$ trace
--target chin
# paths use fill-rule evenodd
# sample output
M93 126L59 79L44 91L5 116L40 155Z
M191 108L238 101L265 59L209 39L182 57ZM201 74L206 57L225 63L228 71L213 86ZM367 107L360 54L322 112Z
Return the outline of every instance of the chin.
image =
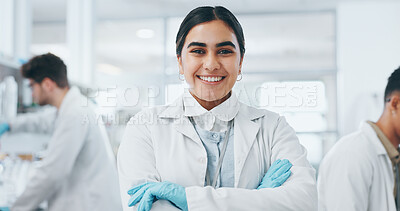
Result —
M219 100L225 97L228 93L219 93L217 94L211 93L207 94L203 94L197 95L201 100L208 101L210 102Z

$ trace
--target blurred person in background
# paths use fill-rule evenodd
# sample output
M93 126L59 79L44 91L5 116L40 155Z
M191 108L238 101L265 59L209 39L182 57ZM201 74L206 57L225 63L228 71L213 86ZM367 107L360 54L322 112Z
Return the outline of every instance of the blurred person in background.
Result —
M232 89L237 80L242 78L241 72L245 49L242 27L234 15L224 7L200 7L191 11L183 21L178 32L176 42L176 52L179 65L180 78L184 78L190 87L172 104L143 110L134 116L128 123L118 153L118 166L122 201L124 210L229 210L301 210L312 211L317 209L317 193L315 177L315 171L308 162L306 150L299 142L294 130L289 126L284 117L270 111L258 109L240 103Z
M359 130L340 139L335 145L327 154L320 165L318 181L319 201L320 210L335 211L351 211L355 210L360 211L371 211L380 210L391 211L400 210L400 181L399 168L400 158L399 154L400 134L400 68L398 68L389 77L384 96L384 110L377 123L369 121L362 123Z
M19 211L35 210L41 202L47 201L49 211L80 211L96 210L113 211L122 209L120 199L117 171L114 156L111 149L104 125L96 120L92 104L82 95L77 87L70 87L67 77L67 68L63 61L55 55L50 53L34 57L21 68L22 75L29 80L34 101L40 105L51 105L56 108L53 113L41 112L18 115L14 120L0 125L1 134L7 131L14 133L21 132L44 133L52 134L48 144L47 155L42 159L41 164L34 172L24 191L12 206L10 210Z

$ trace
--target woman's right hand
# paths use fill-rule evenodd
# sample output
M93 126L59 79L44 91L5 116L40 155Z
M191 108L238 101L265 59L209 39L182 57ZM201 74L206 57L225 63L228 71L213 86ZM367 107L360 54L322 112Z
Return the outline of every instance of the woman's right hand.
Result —
M290 167L291 169L292 165L287 159L283 159L283 160L278 159L272 164L263 178L257 190L264 188L273 188L281 186L290 176L291 174Z

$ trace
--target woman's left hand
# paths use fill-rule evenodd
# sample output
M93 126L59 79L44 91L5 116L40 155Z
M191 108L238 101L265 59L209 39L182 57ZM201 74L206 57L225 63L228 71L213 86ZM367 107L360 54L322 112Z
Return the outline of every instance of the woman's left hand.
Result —
M186 197L185 188L181 186L174 183L166 182L148 182L134 187L129 190L128 193L131 197L128 203L128 206L133 206L138 203L140 204L137 208L138 211L150 211L151 208L154 201L154 198L167 200L171 202L175 205L182 210L187 211L188 207Z
M281 186L290 176L291 174L290 168L291 170L292 165L287 159L283 159L282 161L278 159L271 165L261 182L261 183L257 189L269 188L273 188Z

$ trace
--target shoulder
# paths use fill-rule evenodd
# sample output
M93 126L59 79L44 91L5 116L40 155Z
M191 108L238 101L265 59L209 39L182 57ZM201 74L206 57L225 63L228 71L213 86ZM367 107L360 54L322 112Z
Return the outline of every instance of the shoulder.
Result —
M250 106L241 102L239 102L240 106L239 113L253 120L275 120L279 119L280 115L277 113L270 111L266 109L257 108L252 106Z
M151 139L152 133L156 133L160 132L161 125L169 125L161 121L169 121L158 117L163 110L167 109L167 106L156 106L152 107L144 108L129 119L129 120L126 124L123 141L125 139L130 139L134 137L138 139L149 140Z
M57 118L58 122L63 122L69 124L75 124L91 126L95 125L99 125L103 124L102 116L97 112L97 105L90 99L85 96L77 89L71 89L71 93L65 98L58 112Z
M360 130L343 137L337 142L325 156L321 164L321 167L335 168L335 166L342 169L354 169L352 170L361 169L370 169L373 167L374 157L376 153L365 135L362 130Z
M351 154L359 156L367 156L373 152L370 142L369 143L368 138L364 132L360 130L357 131L345 136L338 140L338 142L334 145L329 153L342 154Z
M127 126L139 126L137 125L152 126L158 125L161 123L166 124L165 122L173 119L171 118L162 118L163 113L170 108L167 104L162 106L157 106L144 108L137 113L128 120Z

